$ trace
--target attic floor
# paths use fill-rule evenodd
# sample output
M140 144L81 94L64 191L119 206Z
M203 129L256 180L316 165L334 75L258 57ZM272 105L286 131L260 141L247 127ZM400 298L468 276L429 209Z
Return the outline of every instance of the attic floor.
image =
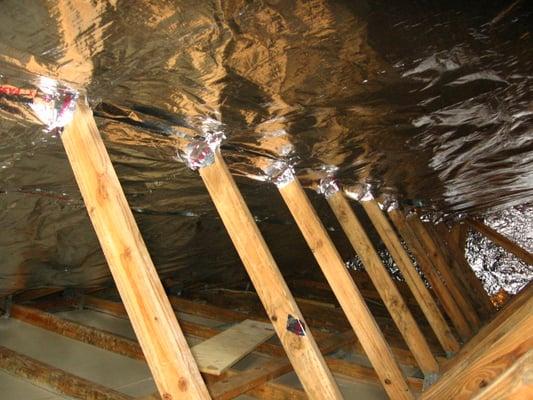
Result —
M14 319L0 319L0 345L76 375L134 397L147 396L157 390L145 362L135 360L86 344L73 340ZM130 338L136 338L128 320L89 310L74 310L56 313L61 318L71 320ZM0 371L0 391L2 400L46 400L69 399L65 396L61 396ZM340 377L335 377L345 398L372 399L387 399L384 391L378 386ZM235 365L236 369L246 369L261 361L262 355L251 354ZM222 326L221 322L180 313L178 318L190 320L209 326ZM278 378L277 382L296 387L301 387L294 372ZM195 338L188 338L190 346L201 341ZM255 398L244 395L236 398L240 400L249 400Z

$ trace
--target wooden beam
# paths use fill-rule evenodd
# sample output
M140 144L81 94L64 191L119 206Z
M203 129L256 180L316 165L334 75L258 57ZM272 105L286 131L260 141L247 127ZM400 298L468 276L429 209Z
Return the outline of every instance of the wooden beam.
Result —
M446 254L448 257L449 264L454 270L455 274L466 289L480 314L486 320L490 319L496 311L496 309L481 281L476 275L471 267L465 257L465 250L467 231L468 225L461 223L457 223L449 229L443 222L435 226L435 232L436 238L442 242L441 248L446 249Z
M358 255L400 332L424 374L436 374L439 369L438 363L433 355L425 338L395 285L389 273L383 264L371 241L342 191L337 191L326 198L350 242Z
M138 343L132 340L113 333L60 318L52 314L33 308L14 304L11 309L11 317L41 328L84 343L88 344L128 357L139 360L146 360Z
M392 210L388 213L391 220L411 251L412 251L418 263L418 265L427 279L457 331L461 338L465 341L469 339L472 335L472 331L465 317L446 286L437 273L430 258L407 222L403 213L398 210Z
M493 321L490 325L491 330L473 347L461 352L456 356L457 360L451 368L443 374L439 380L422 395L422 400L441 399L452 399L457 400L470 399L494 381L518 359L533 348L533 334L531 328L533 324L533 296L529 295L527 299L509 315L505 315L506 318L497 325Z
M481 324L476 311L468 299L466 294L461 291L461 286L450 269L440 248L418 216L419 215L411 215L407 220L422 245L433 261L433 264L448 287L450 293L454 298L473 330L477 331Z
M513 254L518 258L525 263L529 265L533 265L533 254L522 248L515 243L511 240L506 237L495 230L487 226L480 221L473 219L469 219L468 224L495 243L503 248L507 251Z
M396 399L412 399L413 396L397 363L388 344L346 268L343 261L330 238L296 177L295 179L278 189L292 214L338 300L359 340L389 396Z
M4 347L0 345L0 368L8 373L24 379L38 386L52 391L59 394L86 400L133 400L133 397L124 394L74 375Z
M533 350L530 350L516 361L511 367L475 396L473 400L492 400L496 399L503 400L530 400L533 394Z
M151 260L125 196L99 133L91 109L80 100L71 122L64 129L61 138L89 215L114 279L146 358L156 384L163 398L167 400L188 399L209 399L209 394L168 300L154 266Z
M363 207L395 262L402 275L409 286L412 292L441 345L448 355L454 354L459 350L460 346L439 308L401 243L393 228L384 214L379 207L375 200L360 202Z
M468 354L472 354L477 349L482 349L489 346L493 340L494 331L503 324L516 313L523 309L525 304L533 298L533 282L531 282L508 302L499 312L497 312L493 319L487 324L470 340L463 346L458 354L453 358L445 361L442 366L442 370L445 371L450 370L460 363L462 359L466 358Z
M215 151L215 163L199 169L200 174L224 224L259 296L296 373L310 398L315 399L338 399L343 398L339 390L296 303L289 290L264 240L219 151Z

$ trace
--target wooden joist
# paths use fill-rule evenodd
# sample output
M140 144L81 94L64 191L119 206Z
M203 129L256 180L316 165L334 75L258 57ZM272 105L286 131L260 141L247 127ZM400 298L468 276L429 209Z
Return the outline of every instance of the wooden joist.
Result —
M141 349L138 343L128 338L113 333L60 318L50 313L42 311L38 309L14 304L11 309L11 317L27 323L72 339L104 349L128 357L139 360L145 359Z
M496 399L503 400L530 400L533 394L533 350L530 350L516 361L512 366L485 388L476 395L473 400L492 400Z
M347 199L340 190L326 198L350 242L358 255L400 332L424 374L436 374L440 368L423 334L409 310L386 268L383 264L364 228L355 214Z
M297 179L295 179L278 189L294 218L338 300L359 340L389 396L396 399L412 399L413 395L379 327L370 312L363 298L347 270L342 259Z
M58 334L110 351L135 359L144 360L139 344L127 338L75 322L62 319L41 310L24 306L14 305L12 317ZM295 396L293 388L283 385L277 385L267 379L276 377L291 369L287 369L287 359L283 364L279 358L278 362L270 364L266 361L268 368L257 368L253 374L247 374L249 380L234 378L242 372L231 370L226 372L226 385L218 384L218 395L222 398L236 392L242 392L253 386L247 393L253 395L257 393L270 393L273 389L272 385L276 385L275 391L286 396ZM378 383L379 381L373 369L340 359L329 357L325 360L333 373L370 383ZM181 306L178 312L186 309L189 314L214 318L217 313L226 316L218 319L222 322L232 322L245 320L248 315L236 312L232 314L227 310L205 304L195 303L185 299L179 299L176 303ZM87 296L84 301L87 308L102 312L121 318L127 318L127 314L122 304L91 296ZM332 351L352 343L354 339L352 331L339 335L330 335L322 340L319 346L323 352ZM211 328L185 321L179 321L185 334L203 338L210 338L217 335L222 331L218 328ZM266 343L258 346L257 351L273 357L285 357L283 349L276 345ZM415 363L407 352L395 349L395 357L406 366L413 367ZM414 391L420 392L422 388L422 380L418 378L408 377L408 383ZM353 350L358 354L363 355L362 350L358 344ZM215 382L207 384L210 391ZM155 394L152 398L161 398ZM223 392L225 387L228 393Z
M187 399L209 399L209 394L175 316L147 250L98 130L91 110L86 104L80 101L71 121L60 135L89 215L116 284L144 353L157 386L163 398L168 400Z
M439 380L422 395L422 400L441 399L467 400L472 398L493 382L517 360L533 348L533 336L531 328L533 324L533 290L529 290L517 305L508 309L500 318L496 318L481 330L482 339L475 341L474 345L463 348L453 361L453 365L441 376Z
M513 254L518 258L525 263L529 265L533 265L533 254L522 248L512 241L503 235L479 221L474 219L469 219L468 221L469 225L498 245L505 249L507 251Z
M85 400L133 400L133 397L124 394L77 376L14 351L0 345L0 368L10 374L24 379L38 386L52 391L59 394Z
M342 396L295 301L286 284L244 200L219 151L215 151L215 162L198 170L214 204L259 296L296 373L310 398L315 399L340 399Z
M360 202L395 262L402 275L409 286L420 307L441 345L448 355L455 353L459 350L460 346L439 308L401 243L393 228L375 200Z
M433 266L435 267L446 284L450 293L454 298L470 325L473 331L477 331L480 326L480 321L476 311L470 302L466 294L461 290L461 286L458 282L457 279L450 269L443 254L441 249L418 216L419 215L412 215L407 218L409 224L418 238L421 244L433 262Z
M398 210L392 210L388 213L392 222L415 257L421 270L428 281L461 338L465 341L469 339L472 335L472 330L461 310L446 286L437 273L430 258L407 222L404 214Z

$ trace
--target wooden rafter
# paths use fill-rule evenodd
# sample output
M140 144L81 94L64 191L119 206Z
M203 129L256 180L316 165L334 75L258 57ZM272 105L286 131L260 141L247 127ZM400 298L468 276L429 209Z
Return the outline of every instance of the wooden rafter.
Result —
M533 265L533 254L522 248L515 243L511 240L506 237L495 230L487 226L481 222L473 219L469 219L468 222L470 226L471 226L489 239L503 248L507 251L513 254L518 258L524 262L529 265Z
M327 197L327 201L363 264L400 332L424 374L436 374L440 368L423 334L404 301L390 275L382 262L364 228L355 214L347 199L341 191L337 192Z
M446 253L449 265L454 269L454 273L459 279L472 301L476 306L480 314L485 320L489 319L496 311L496 309L483 285L481 281L476 275L471 267L465 257L465 245L468 225L461 223L457 223L449 230L445 223L440 223L434 226L435 234L436 239L441 241L441 247Z
M300 184L297 178L278 189L293 216L339 302L360 342L389 396L396 399L412 399L413 395L381 331L346 268L342 259L336 249Z
M310 331L306 330L307 325L276 264L245 202L219 151L216 150L214 163L199 170L201 176L214 204L259 296L296 373L310 398L315 399L340 399L342 396L326 364ZM295 330L287 329L291 326L295 326Z
M453 324L461 338L465 341L469 339L472 335L472 330L461 310L446 286L437 273L430 258L407 222L404 214L398 210L391 210L388 214L399 233L416 258L418 265L429 282L433 290Z
M100 135L90 108L84 103L80 101L71 121L62 132L61 138L89 215L116 284L144 353L157 386L163 398L168 400L187 399L209 399L209 394L173 312L155 268L149 255Z
M465 293L461 290L461 286L446 261L441 249L418 216L419 215L412 215L406 219L418 238L425 251L430 257L435 267L446 284L450 293L454 298L470 325L474 332L480 328L480 321L476 311Z
M444 350L449 354L455 353L459 350L460 346L439 308L415 267L407 254L393 228L384 214L379 207L376 201L366 201L361 203L399 269L410 288L425 316L431 326Z

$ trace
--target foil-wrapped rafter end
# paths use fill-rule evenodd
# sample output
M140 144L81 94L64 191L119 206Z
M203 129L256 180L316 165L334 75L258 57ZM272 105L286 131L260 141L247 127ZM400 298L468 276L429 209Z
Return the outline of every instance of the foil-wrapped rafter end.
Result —
M333 195L341 190L341 186L340 181L336 178L332 176L327 176L329 177L322 178L317 188L317 192L324 195L327 198Z

